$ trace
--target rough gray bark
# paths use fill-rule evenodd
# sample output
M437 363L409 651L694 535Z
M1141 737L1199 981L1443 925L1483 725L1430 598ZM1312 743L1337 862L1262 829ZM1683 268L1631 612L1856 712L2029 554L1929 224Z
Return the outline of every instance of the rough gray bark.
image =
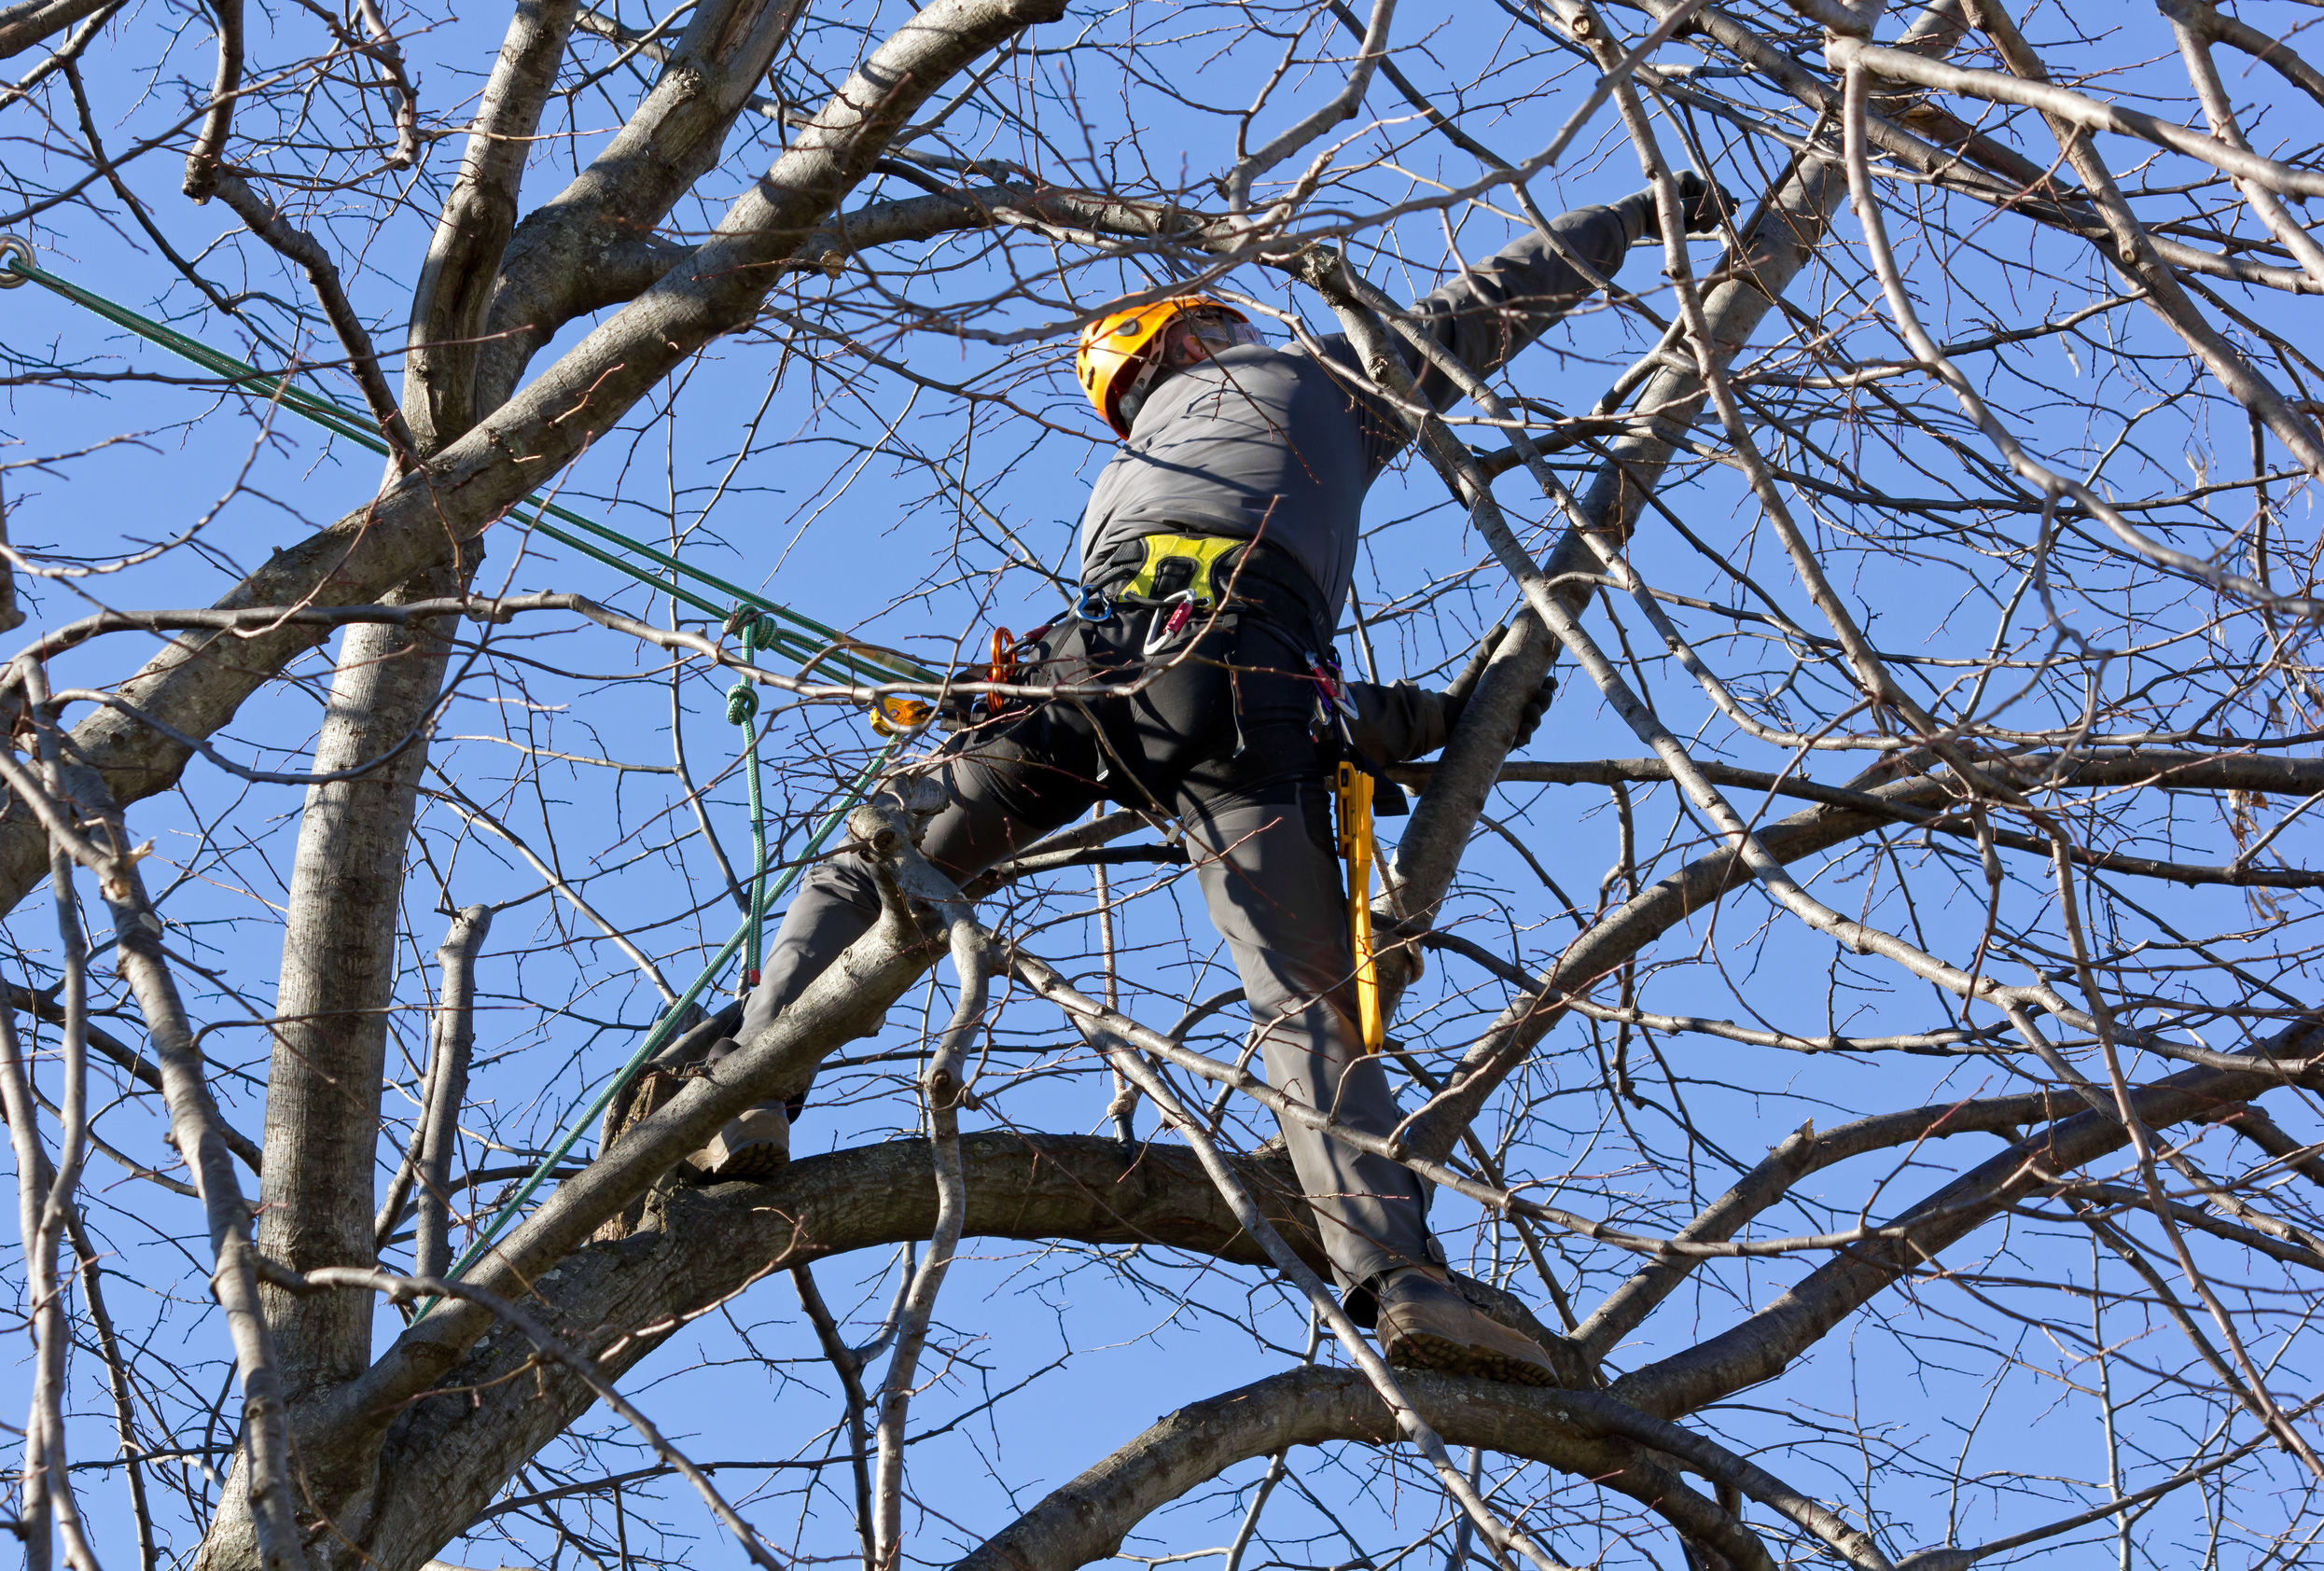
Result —
M452 1161L458 1139L458 1119L466 1099L470 1054L474 1039L474 969L477 956L492 925L493 907L478 905L460 911L437 954L443 976L440 1002L434 1019L426 1098L416 1136L420 1147L417 1177L419 1188L414 1249L416 1274L440 1277L449 1273L452 1264L450 1195Z
M599 274L621 271L607 264L637 253L672 209L719 160L727 133L793 27L805 0L717 0L695 10L665 60L660 78L608 146L565 188L516 227L490 280L482 306L483 339L461 353L473 379L474 417L480 418L508 398L534 355L566 323L607 301ZM905 77L884 84L912 92L915 105L937 83L921 88ZM805 171L786 171L787 155L766 178L786 185ZM758 295L773 280L772 270L757 275ZM917 59L893 63L908 73L918 68ZM759 259L761 265L788 254L786 248ZM964 61L938 68L948 77ZM972 14L978 7L962 5L954 15Z
M403 877L418 779L427 761L427 729L441 688L450 649L439 623L352 625L344 635L313 766L318 774L378 764L358 776L311 786L302 816L287 907L267 1096L257 1244L266 1257L296 1271L375 1265L375 1169L388 1015L396 977ZM259 1294L277 1347L286 1399L294 1415L359 1375L370 1361L374 1295L357 1288L294 1295L269 1285ZM199 1553L201 1565L247 1564L257 1549L245 1490L230 1488ZM456 592L460 565L449 564L420 574L413 587L422 599L439 590ZM323 1521L309 1520L310 1539L330 1536ZM329 1476L320 1468L309 1471L310 1492Z
M519 0L481 99L458 173L423 263L407 333L403 412L421 453L432 456L469 429L476 420L474 391L477 336L482 331L491 284L516 222L522 174L542 112L571 34L578 0Z
M570 1328L612 1378L647 1357L685 1317L761 1276L848 1252L926 1239L937 1218L936 1189L927 1143L915 1139L799 1160L768 1184L657 1188L636 1230L617 1243L588 1244L536 1281L547 1321ZM593 1394L562 1370L506 1380L532 1356L525 1339L497 1330L472 1344L442 1377L447 1395L416 1400L397 1416L381 1448L378 1493L361 1545L383 1571L413 1571L471 1522L516 1468L591 1406ZM1240 1230L1190 1151L1172 1146L1130 1147L1110 1139L996 1132L971 1133L961 1140L968 1237L1148 1244L1190 1250L1245 1266L1264 1264L1259 1246ZM1284 1237L1315 1265L1325 1259L1287 1159L1237 1158L1235 1170ZM362 1563L348 1550L329 1563L352 1570Z
M1397 1422L1378 1395L1354 1371L1305 1367L1168 1413L1133 1440L1045 1498L998 1535L956 1564L953 1571L1068 1571L1115 1554L1129 1531L1151 1512L1243 1461L1295 1446L1344 1441L1385 1446L1397 1439ZM1738 1567L1774 1568L1767 1549L1728 1512L1691 1488L1645 1448L1588 1422L1589 1394L1553 1392L1413 1370L1399 1376L1409 1399L1447 1441L1532 1458L1636 1500L1689 1536L1716 1548Z
M46 38L104 7L107 0L23 0L0 11L0 61L35 46Z
M413 786L428 757L424 729L438 697L449 649L434 628L369 624L347 630L313 762L317 773L380 763L366 775L311 787L301 822L287 908L267 1102L258 1245L271 1257L296 1271L374 1264L375 1151L404 869L413 813ZM372 1294L345 1290L295 1296L268 1288L264 1299L276 1336L287 1391L295 1405L359 1374L369 1362Z

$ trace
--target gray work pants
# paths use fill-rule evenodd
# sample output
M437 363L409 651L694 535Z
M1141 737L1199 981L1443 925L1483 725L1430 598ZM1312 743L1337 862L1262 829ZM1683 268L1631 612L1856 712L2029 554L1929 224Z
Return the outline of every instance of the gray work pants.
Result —
M1018 719L988 742L967 738L945 768L951 801L928 825L922 850L941 872L963 882L1069 822L1103 798L1176 812L1212 922L1231 948L1273 1087L1329 1110L1351 1129L1385 1136L1399 1118L1378 1059L1361 1056L1352 993L1353 962L1324 759L1310 727L1315 690L1291 659L1293 641L1278 624L1247 619L1218 628L1137 697L1086 704L1054 702ZM1424 1184L1407 1169L1289 1121L1282 1132L1342 1287L1355 1287L1385 1270L1431 1260ZM847 853L811 870L783 919L737 1035L747 1043L877 918L877 894L862 860ZM1131 612L1108 629L1070 628L1051 658L1056 680L1120 674L1143 660L1148 613Z

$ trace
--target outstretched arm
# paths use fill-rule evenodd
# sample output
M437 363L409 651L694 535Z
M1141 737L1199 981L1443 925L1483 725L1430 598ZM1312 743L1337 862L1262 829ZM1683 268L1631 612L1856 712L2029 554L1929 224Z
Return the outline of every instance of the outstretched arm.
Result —
M1653 193L1647 189L1612 203L1570 211L1552 221L1549 235L1529 232L1420 300L1411 310L1433 338L1479 375L1491 372L1513 357L1597 287L1591 278L1610 279L1619 270L1631 244L1660 232ZM1723 192L1691 171L1680 176L1681 194L1691 232L1710 229L1732 202ZM1398 346L1421 395L1439 410L1451 406L1459 395L1453 382L1399 337Z
M1485 633L1464 669L1444 691L1427 690L1408 680L1392 684L1349 683L1349 691L1357 712L1350 726L1357 751L1377 763L1403 762L1421 757L1444 745L1507 628L1501 623ZM1512 751L1529 741L1547 708L1554 688L1554 680L1547 682L1521 711L1507 747Z

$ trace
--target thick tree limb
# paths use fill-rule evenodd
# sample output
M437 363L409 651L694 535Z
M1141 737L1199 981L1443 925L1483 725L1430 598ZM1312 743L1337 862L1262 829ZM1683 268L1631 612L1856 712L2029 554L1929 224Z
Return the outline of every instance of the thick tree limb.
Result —
M107 6L113 0L21 0L0 10L0 61L12 57Z
M243 0L206 0L216 22L216 63L207 113L188 154L181 188L198 203L209 200L223 167L225 146L230 133L244 66Z
M563 190L504 236L488 230L463 285L462 312L482 309L472 332L448 321L444 326L477 341L458 350L451 368L467 368L473 386L457 388L458 375L447 377L446 396L469 397L468 419L481 419L510 396L531 358L564 325L605 300L591 276L614 252L632 252L720 160L727 134L802 12L805 0L707 0L697 7L665 59L661 76L609 145ZM964 64L1028 21L1056 14L1044 8L956 58L894 58L876 84L859 73L833 102L850 112L894 90L909 94L912 103L877 137L876 158L915 107ZM981 4L933 6L898 34L898 39L923 26L939 33L1016 8L1019 0ZM786 194L804 171L787 152L758 188ZM795 249L778 240L742 266L761 269ZM571 27L571 7L560 0L561 35ZM513 172L500 176L513 215ZM762 295L772 275L757 275L750 293ZM834 131L830 107L811 125ZM480 186L478 200L500 202L500 193ZM813 216L819 220L843 192L843 187ZM846 184L861 176L873 160L866 157Z
M2006 769L2021 789L2149 787L2168 790L2306 795L2324 788L2324 758L2159 749L2071 755L2025 754L1987 766ZM1496 784L1607 785L1663 783L1673 778L1668 765L1658 758L1507 762L1498 772ZM1716 784L1846 808L1900 814L1913 811L1861 789L1826 785L1794 774L1753 770L1701 759L1694 767ZM1426 763L1391 766L1387 773L1403 783L1426 789L1435 768Z
M2324 76L2296 52L2283 37L2270 35L2239 20L2220 15L2207 0L2157 0L2158 8L2166 16L2187 27L2205 39L2223 43L2247 53L2275 70L2288 81L2324 105Z
M2148 114L2054 86L2047 81L1959 67L1907 51L1872 46L1853 38L1835 38L1826 49L1836 67L1858 66L1889 79L1936 90L1981 98L1992 103L2035 108L2050 118L2089 131L2106 132L2137 139L2206 162L2240 181L2249 181L2284 194L2309 197L2324 195L2324 174L2279 162Z
M574 23L577 0L520 0L514 10L468 135L461 166L443 205L415 287L408 329L402 410L421 457L429 459L473 426L477 350L494 278L515 223L524 166Z
M2112 259L2127 279L2142 287L2144 301L2165 322L2229 393L2260 418L2297 462L2311 474L2324 478L2324 444L2312 423L2291 410L2282 394L2202 315L2132 212L2088 133L2094 128L2077 114L2044 103L2041 106L2069 162L2095 200L2098 211L2114 235L2119 254ZM1999 79L2045 93L2053 91L2044 66L2026 44L2000 0L1963 0L1983 33L1994 41L2015 76ZM2241 175L2274 188L2306 195L2324 193L2324 174L2303 172L2303 179L2289 186L2256 170ZM2236 149L2181 129L2179 134L2207 149L2214 163L2235 155ZM2112 519L2108 527L2122 534Z
M374 600L479 533L574 457L703 343L748 323L786 261L860 179L918 105L966 64L1019 31L1062 13L1063 0L936 0L881 46L727 215L704 246L432 462L336 525L278 554L223 598L222 607L299 603L350 604ZM246 697L317 640L308 627L288 627L252 638L182 638L122 687L122 697L197 738L216 730ZM99 770L116 799L134 802L174 783L191 749L110 711L86 721L74 732L75 750ZM0 823L0 908L13 907L45 868L47 851L37 832L15 818Z
M428 758L424 731L439 692L450 649L443 624L357 624L345 633L313 761L319 774L365 770L310 786L301 817L286 908L268 1086L258 1245L268 1257L298 1272L328 1265L368 1268L375 1262L375 1164L388 1020L397 966L396 944L416 781ZM296 1407L360 1374L370 1362L374 1295L363 1290L285 1295L269 1288L267 1301L288 1397ZM233 1526L229 1511L213 1530L213 1541Z
M919 1366L938 1298L963 1234L967 1209L959 1130L959 1108L971 1098L967 1053L984 1022L993 966L988 941L958 890L938 886L941 877L909 849L909 841L898 847L908 873L919 875L945 928L959 991L955 1009L920 1078L927 1116L938 1209L925 1248L897 1309L892 1354L875 1400L877 1416L872 1529L874 1569L900 1567L903 1554L902 1519L906 1428Z
M1925 1269L1941 1251L2056 1175L2074 1170L2124 1146L2130 1137L2120 1119L2088 1109L2032 1135L1927 1196L1899 1217L1911 1232L1851 1249L1788 1288L1764 1309L1696 1346L1627 1374L1611 1388L1614 1395L1646 1411L1669 1416L1697 1410L1780 1372L1834 1326L1906 1274ZM2150 1129L2199 1119L2280 1084L2264 1061L2311 1051L2324 1039L2324 1026L2305 1021L2239 1055L2254 1062L2252 1070L2192 1069L2131 1091L2135 1114Z
M1143 1518L1240 1462L1291 1446L1344 1441L1382 1445L1395 1439L1395 1421L1376 1395L1351 1370L1301 1369L1179 1409L1055 1492L956 1564L953 1571L1068 1571L1111 1556ZM1399 1375L1422 1413L1452 1441L1538 1460L1638 1501L1687 1536L1707 1543L1739 1566L1773 1568L1765 1546L1735 1517L1684 1484L1665 1464L1669 1455L1779 1511L1857 1566L1885 1568L1890 1564L1872 1541L1759 1467L1701 1436L1629 1410L1597 1393L1545 1390L1417 1371Z
M587 1245L534 1284L549 1323L574 1328L609 1379L633 1367L687 1322L761 1275L853 1251L893 1246L931 1235L939 1207L928 1143L913 1139L798 1160L767 1183L656 1189L637 1228L619 1242ZM965 1237L1177 1247L1248 1267L1267 1263L1185 1148L1175 1146L1127 1147L1110 1139L988 1131L961 1137ZM384 1440L364 1546L383 1571L409 1571L466 1527L516 1469L595 1400L591 1391L554 1369L518 1382L507 1379L531 1356L523 1339L494 1335L477 1342L444 1376L445 1396L424 1397L395 1416ZM1228 1158L1279 1232L1314 1266L1325 1256L1287 1158ZM330 1563L348 1571L363 1564L349 1551Z

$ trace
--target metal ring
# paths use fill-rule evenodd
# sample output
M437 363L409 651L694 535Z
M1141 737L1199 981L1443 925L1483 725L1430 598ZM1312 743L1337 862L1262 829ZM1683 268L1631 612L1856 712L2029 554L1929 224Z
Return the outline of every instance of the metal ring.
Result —
M6 265L5 258L11 255L20 259L25 269L34 265L35 252L31 243L20 236L12 234L0 234L0 288L15 288L31 281L29 273Z

